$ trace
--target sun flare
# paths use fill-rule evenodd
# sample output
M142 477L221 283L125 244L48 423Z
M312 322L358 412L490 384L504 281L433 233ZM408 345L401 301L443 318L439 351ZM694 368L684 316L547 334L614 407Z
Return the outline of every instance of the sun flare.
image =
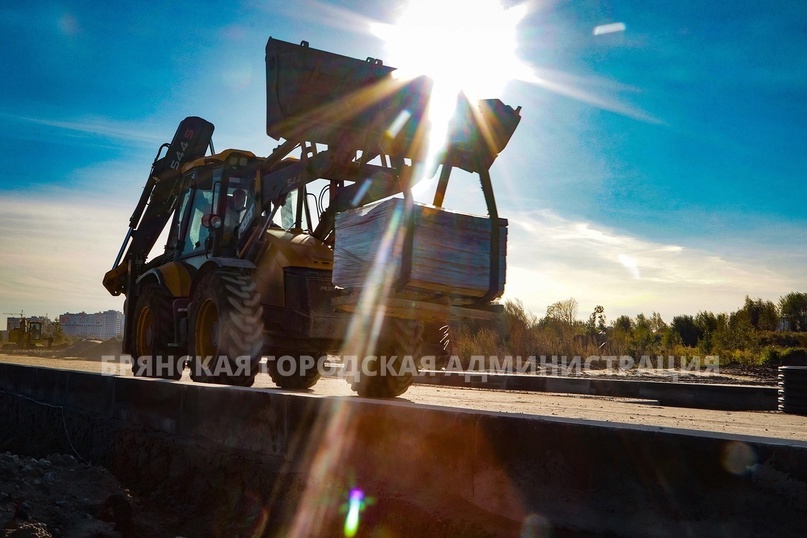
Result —
M385 41L389 63L406 75L424 74L433 78L437 84L455 93L461 90L474 99L498 97L507 82L517 77L523 68L516 55L516 26L527 10L523 5L505 9L495 0L472 0L466 3L454 0L411 0L394 25L379 25L373 30Z
M385 41L388 63L398 68L398 75L405 77L427 75L434 80L429 117L431 121L430 150L434 153L444 141L449 121L454 110L457 94L462 91L473 101L478 99L499 97L510 80L523 77L528 68L517 58L517 25L526 13L526 3L506 9L496 0L471 0L465 3L454 0L411 0L394 25L373 24L372 32Z

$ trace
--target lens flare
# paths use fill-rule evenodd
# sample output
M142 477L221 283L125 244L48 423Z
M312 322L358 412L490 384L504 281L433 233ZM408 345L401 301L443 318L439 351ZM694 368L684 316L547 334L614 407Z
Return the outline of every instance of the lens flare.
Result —
M505 86L510 80L532 77L530 68L518 59L516 52L517 25L527 13L527 3L505 9L498 0L477 0L463 4L452 0L410 0L396 23L391 25L378 23L371 25L371 32L385 41L388 62L398 68L397 74L405 79L424 74L434 79L429 108L430 129L426 165L421 171L426 176L435 170L435 159L446 142L450 121L455 111L458 93L464 92L473 103L478 99L500 97ZM416 177L416 183L421 181L423 177Z
M360 514L366 505L363 492L359 488L355 488L350 491L348 505L348 510L344 526L344 533L345 537L350 538L354 537L358 531L360 520Z
M757 459L756 452L753 447L745 443L738 441L731 441L724 446L722 452L721 462L724 468L732 474L741 475L748 471L749 468L756 463Z
M516 55L516 26L527 12L525 4L506 9L496 0L479 0L460 4L453 0L410 0L397 22L393 25L376 24L370 29L379 37L385 40L389 62L408 74L425 74L433 78L438 86L446 86L451 94L463 91L473 98L497 97L507 82L516 77L523 68Z
M356 356L356 362L345 365L348 375L357 381L362 368L360 357L375 354L376 346L382 329L386 307L386 299L392 289L395 279L395 271L390 270L389 261L395 259L403 247L404 227L404 208L402 203L394 211L373 259L367 277L368 285L361 291L358 310L352 315L345 342L352 344L361 343L358 349L345 348L341 350L343 356Z

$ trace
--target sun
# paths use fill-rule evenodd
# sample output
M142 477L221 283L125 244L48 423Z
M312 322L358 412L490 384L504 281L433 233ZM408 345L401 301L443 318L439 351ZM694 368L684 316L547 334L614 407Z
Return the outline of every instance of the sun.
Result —
M442 144L458 93L463 91L473 103L476 99L500 97L506 84L513 79L522 78L528 69L517 57L517 25L526 13L526 3L505 9L497 0L410 0L394 25L374 24L371 31L385 41L385 61L398 69L398 75L405 77L428 75L434 82L430 106L431 135L430 145L434 151Z
M508 80L519 77L522 67L516 56L517 36L517 25L526 12L524 5L504 9L497 0L471 0L464 2L453 0L410 0L395 25L377 25L373 33L384 39L389 63L399 69L402 74L425 74L434 79L435 83L454 93L461 90L473 99L498 97Z

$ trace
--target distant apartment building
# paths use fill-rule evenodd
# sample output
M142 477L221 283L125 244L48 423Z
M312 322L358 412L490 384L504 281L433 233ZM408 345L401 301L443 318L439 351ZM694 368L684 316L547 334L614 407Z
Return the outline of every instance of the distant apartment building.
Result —
M59 320L63 333L67 335L88 338L98 338L102 339L119 338L123 335L123 313L112 310L90 314L84 312L78 313L67 313L60 315Z

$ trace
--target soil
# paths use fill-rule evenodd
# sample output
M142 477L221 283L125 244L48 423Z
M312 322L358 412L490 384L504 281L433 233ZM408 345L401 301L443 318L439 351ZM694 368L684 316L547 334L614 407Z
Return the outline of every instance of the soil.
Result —
M15 538L72 536L93 537L156 536L165 525L165 519L129 492L105 469L82 462L70 455L55 454L39 459L19 456L8 452L0 454L0 532L2 536Z

